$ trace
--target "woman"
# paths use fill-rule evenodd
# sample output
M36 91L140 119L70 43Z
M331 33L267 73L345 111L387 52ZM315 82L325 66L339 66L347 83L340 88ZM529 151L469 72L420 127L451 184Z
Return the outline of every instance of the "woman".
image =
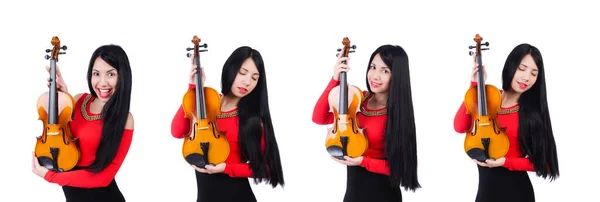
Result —
M472 160L478 164L479 180L478 194L477 194L476 202L504 201L535 201L534 192L527 171L535 171L537 175L545 178L549 177L551 181L559 176L559 171L556 147L553 135L546 94L545 71L541 54L537 48L528 44L520 44L511 51L506 60L502 74L502 99L501 110L498 114L498 123L506 132L509 139L510 147L507 154L503 157L495 160L489 159L484 162ZM454 124L455 130L459 133L464 133L471 128L471 117L463 103L455 115ZM471 82L471 86L476 86L478 66L475 63ZM484 65L483 71L486 78Z
M124 197L118 187L114 178L122 164L128 152L132 139L134 127L134 121L130 111L130 103L132 80L131 69L127 55L121 47L114 45L104 45L95 50L90 61L87 75L88 85L90 93L79 93L74 98L76 102L73 120L70 124L72 133L78 140L81 153L81 157L74 170L66 172L57 172L51 171L40 165L35 155L32 157L34 173L48 181L62 186L67 202L82 202L105 201L125 202ZM57 87L60 91L69 92L57 66L56 71L56 79Z
M403 201L399 186L403 186L407 190L415 190L420 187L417 174L417 155L416 134L411 91L408 56L402 47L390 45L382 45L372 53L366 75L367 91L363 92L365 98L361 107L361 112L357 115L359 127L364 129L364 133L367 137L369 143L367 151L362 156L355 158L345 156L345 160L332 159L343 164L347 165L347 179L346 192L344 202L373 201L383 202L388 201ZM348 65L341 63L349 58L339 56L334 68L333 77L317 102L314 110L312 119L314 123L324 125L333 123L333 114L328 103L328 96L330 91L339 84L339 74L350 69Z
M257 201L247 178L253 178L256 184L265 180L274 188L278 185L284 186L284 181L277 142L275 136L269 109L266 74L262 57L258 51L246 46L242 46L235 50L224 64L221 78L222 96L220 109L221 113L217 118L217 125L219 130L225 133L230 146L230 153L225 162L217 165L206 165L204 169L191 165L196 170L197 192L197 202ZM180 139L191 133L190 120L184 117L184 112L182 106L180 106L172 121L172 136ZM195 80L196 69L193 64L190 76L189 89L196 89Z

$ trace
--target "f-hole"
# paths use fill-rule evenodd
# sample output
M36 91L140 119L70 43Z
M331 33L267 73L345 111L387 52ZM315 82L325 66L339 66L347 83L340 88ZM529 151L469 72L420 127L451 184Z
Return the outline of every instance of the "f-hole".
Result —
M475 136L477 133L477 127L478 129L477 125L479 124L479 119L476 119L473 126L471 127L474 127L474 133L473 131L472 136Z
M217 130L216 132L216 127L214 123L213 122L209 122L209 123L212 127L212 132L214 137L218 139L219 137L220 139L221 135L217 133L219 132Z
M42 143L44 143L44 145L47 141L47 138L48 134L47 136L48 131L51 129L48 127L47 126L45 133L47 134L45 135L44 136L43 140L42 138Z
M67 141L66 135L63 128L60 128L61 132L62 132L63 140L64 144L66 145L70 145L70 143L71 142Z
M492 125L494 129L494 131L496 134L500 134L501 132L501 130L499 126L497 128L497 124L494 119L491 118L489 119L492 123Z

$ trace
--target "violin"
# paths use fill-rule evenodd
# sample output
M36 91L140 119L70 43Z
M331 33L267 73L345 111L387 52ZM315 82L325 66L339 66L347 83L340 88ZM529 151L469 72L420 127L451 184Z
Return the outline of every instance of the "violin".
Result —
M225 135L217 128L217 117L220 113L221 98L219 93L213 88L204 86L202 82L200 59L200 52L206 52L206 49L200 50L201 47L206 48L208 44L199 45L201 40L194 34L192 41L195 47L185 49L189 52L193 50L193 54L188 52L187 58L193 56L196 67L196 88L188 90L184 95L182 106L185 114L185 118L192 120L193 129L185 136L182 151L184 157L187 162L200 168L205 168L205 165L210 164L214 165L222 163L228 158L230 151L230 147Z
M60 55L66 53L59 50L67 50L66 46L60 46L60 41L58 37L54 36L51 41L53 48L45 50L52 55L45 55L46 60L50 59L50 82L49 91L41 95L37 101L37 106L39 118L43 123L43 132L41 136L36 137L35 154L40 165L50 170L57 172L64 172L73 169L79 161L80 157L80 152L78 143L78 139L73 137L70 127L70 123L73 119L74 113L75 100L69 93L60 91L57 87L56 80L56 64Z
M363 100L362 90L354 85L348 85L346 72L341 72L339 77L340 79L340 85L333 88L328 95L328 102L334 114L334 122L333 127L329 129L326 139L326 149L329 154L337 159L344 160L344 156L348 156L354 158L362 155L368 149L368 139L363 134L363 129L359 128L356 115L359 110ZM338 49L338 56L342 53L342 57L348 57L349 53L353 53L356 48L355 45L350 46L350 40L346 36L341 43L344 45L343 49ZM343 61L344 65L347 61Z
M478 76L477 85L469 88L465 95L464 102L468 113L472 118L472 124L471 129L467 132L464 143L464 149L468 156L480 162L485 162L486 159L497 159L503 157L508 152L509 146L509 140L504 130L499 126L498 122L497 115L501 108L502 94L495 86L484 83L484 78L481 52L484 50L489 50L489 48L482 48L481 46L489 47L489 42L481 43L482 37L477 33L474 39L476 46L469 46L469 49L476 49L474 52L470 50L469 55L476 54L476 61L479 68L477 72Z

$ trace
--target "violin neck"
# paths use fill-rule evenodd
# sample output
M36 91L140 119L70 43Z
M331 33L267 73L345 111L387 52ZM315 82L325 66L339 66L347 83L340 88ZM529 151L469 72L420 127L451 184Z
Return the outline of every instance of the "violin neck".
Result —
M48 124L57 124L58 122L58 99L57 101L58 96L56 80L56 60L51 58L50 63L50 84L49 88L48 119Z
M478 91L478 109L479 113L478 114L482 116L487 116L488 113L487 108L487 99L485 85L484 80L484 76L482 66L483 68L482 61L481 52L479 52L476 57L476 59L478 66L478 73L477 71L478 77L477 87Z
M340 115L344 115L348 113L348 92L347 77L347 73L345 72L341 72L339 77L340 81L339 108L339 113ZM345 63L345 62L346 61L342 62Z
M203 119L207 118L206 106L205 104L204 85L202 82L201 67L200 62L200 58L197 54L197 56L194 56L194 61L196 65L196 77L195 75L196 81L196 109L197 116L199 119Z

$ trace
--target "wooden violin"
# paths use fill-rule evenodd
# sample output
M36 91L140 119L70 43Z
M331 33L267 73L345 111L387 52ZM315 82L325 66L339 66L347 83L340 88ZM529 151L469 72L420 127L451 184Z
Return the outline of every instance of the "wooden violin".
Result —
M80 152L78 143L78 139L73 137L70 127L70 123L73 117L75 103L74 99L69 93L60 91L57 87L56 78L56 65L60 54L66 54L60 50L67 50L66 46L60 46L60 41L58 37L54 36L51 41L53 48L45 51L52 54L44 56L46 60L50 59L50 82L49 91L41 95L37 101L37 106L39 118L38 120L42 120L44 128L41 136L36 137L37 140L35 148L35 154L41 166L56 172L62 172L71 170L76 166L80 158Z
M329 104L334 114L334 122L333 127L328 130L328 134L326 140L326 149L329 154L337 159L344 160L344 156L348 156L354 158L362 155L368 149L368 140L363 134L363 130L358 126L356 114L360 109L363 99L363 95L361 89L353 85L348 85L346 72L341 72L339 77L340 79L340 85L333 88L328 95ZM350 46L350 41L346 36L341 43L345 46L337 51L344 57L348 57L349 53L356 49L355 45Z
M204 52L208 50L200 50L201 47L206 48L208 44L199 45L200 40L195 34L192 40L194 48L187 48L187 52L193 50L193 54L187 53L188 58L193 56L196 67L196 88L188 90L183 97L183 102L182 106L185 114L184 117L190 119L193 129L185 136L182 150L184 158L189 164L194 165L200 168L204 168L208 164L216 165L222 163L228 158L230 151L230 147L225 135L218 129L216 121L217 117L220 113L221 98L219 93L215 89L205 86L202 82L200 59L200 52Z
M497 115L501 108L502 95L498 88L492 85L486 84L485 85L481 53L484 50L489 50L489 48L482 48L481 46L489 46L489 42L481 43L482 39L478 33L474 39L476 46L469 46L469 49L476 49L476 52L470 51L469 54L471 55L475 54L478 67L477 86L472 87L466 92L464 101L467 112L472 118L472 124L471 129L467 131L464 143L464 149L468 156L481 162L485 162L486 159L497 159L503 157L508 152L509 146L509 140L504 130L499 126L498 122Z

